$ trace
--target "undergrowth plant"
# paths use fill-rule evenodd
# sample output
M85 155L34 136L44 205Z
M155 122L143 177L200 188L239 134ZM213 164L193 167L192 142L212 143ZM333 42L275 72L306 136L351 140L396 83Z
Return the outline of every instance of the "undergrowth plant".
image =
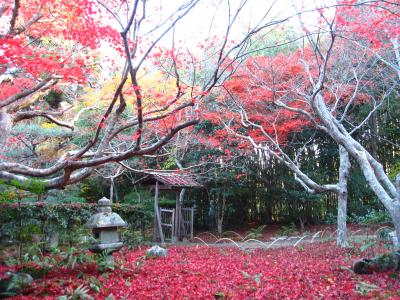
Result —
M298 234L298 231L294 223L292 222L291 221L290 225L286 225L282 226L280 230L275 234L278 236L290 236Z
M261 225L256 228L252 228L246 233L246 237L249 239L256 239L262 237L263 232L267 226L268 225Z
M103 252L94 254L94 259L97 265L98 269L99 272L102 273L113 271L114 271L116 266L114 258L111 253L110 251L104 250Z

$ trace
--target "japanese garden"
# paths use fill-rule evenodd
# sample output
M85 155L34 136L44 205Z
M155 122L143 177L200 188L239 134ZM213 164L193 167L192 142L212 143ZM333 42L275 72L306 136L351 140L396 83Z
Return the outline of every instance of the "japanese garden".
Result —
M0 9L0 298L21 299L400 299L400 2L396 0L280 0L73 0L1 0Z

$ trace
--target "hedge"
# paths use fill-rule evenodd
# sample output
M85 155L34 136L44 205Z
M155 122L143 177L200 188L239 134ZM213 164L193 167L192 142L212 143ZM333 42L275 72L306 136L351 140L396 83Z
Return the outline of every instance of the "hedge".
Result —
M23 242L28 242L32 240L32 234L38 234L47 236L54 232L58 232L61 235L65 235L67 240L72 241L74 234L84 231L84 226L88 219L96 212L97 204L82 203L54 204L50 204L43 202L36 202L34 203L6 203L0 204L0 241ZM131 231L139 230L143 233L145 228L152 222L152 210L140 205L112 204L112 210L120 215L128 224Z

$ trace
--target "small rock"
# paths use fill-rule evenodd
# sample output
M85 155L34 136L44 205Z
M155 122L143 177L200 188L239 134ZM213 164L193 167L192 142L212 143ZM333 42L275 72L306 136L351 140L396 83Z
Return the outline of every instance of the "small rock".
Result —
M375 272L400 271L400 251L396 251L394 252L380 254L370 259L365 258L357 261L353 264L353 271L358 274L371 274Z
M154 246L153 246L149 249L146 251L146 255L156 257L166 257L167 255L167 249L162 248L157 245L156 245Z

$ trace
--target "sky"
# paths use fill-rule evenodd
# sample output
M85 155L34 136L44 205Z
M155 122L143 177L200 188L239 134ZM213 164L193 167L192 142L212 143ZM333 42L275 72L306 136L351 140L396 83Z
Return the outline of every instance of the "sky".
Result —
M176 33L187 46L194 45L203 40L210 35L224 36L228 19L228 3L230 3L232 12L239 6L242 0L201 0L199 4L183 19L179 23L176 27ZM296 14L296 10L304 9L309 10L322 5L326 5L333 2L329 0L248 0L240 14L232 30L232 37L236 39L243 35L248 29L256 25L262 18L269 9L270 11L266 19L270 21L282 19ZM167 13L177 7L177 3L181 3L181 1L172 1L158 0L159 5L163 8L163 12ZM304 15L304 20L310 26L316 21L316 15L308 13ZM294 27L299 27L298 17L293 17L287 23Z
M198 54L203 50L199 48L199 44L203 44L206 39L213 36L222 37L226 35L226 30L229 17L229 5L232 15L243 0L200 0L200 2L184 17L179 21L175 27L175 46L188 49L193 53ZM269 12L264 21L270 21L283 19L292 16L285 25L294 28L299 28L299 21L296 16L296 11L301 9L310 10L317 6L326 5L335 0L327 0L323 1L313 0L247 0L234 25L229 36L229 40L239 41L248 30L258 24L262 19L268 10ZM173 12L183 3L189 0L149 0L147 10L146 19L142 26L142 32L146 32L151 28L158 24ZM308 13L303 16L303 20L308 26L312 27L317 17L315 13ZM167 35L158 43L159 46L170 48L172 43L172 31ZM148 42L153 41L166 26L154 31L153 35L148 36ZM110 48L104 45L102 52L106 55L114 56L115 55ZM110 24L117 29L121 30L118 24L115 22Z

